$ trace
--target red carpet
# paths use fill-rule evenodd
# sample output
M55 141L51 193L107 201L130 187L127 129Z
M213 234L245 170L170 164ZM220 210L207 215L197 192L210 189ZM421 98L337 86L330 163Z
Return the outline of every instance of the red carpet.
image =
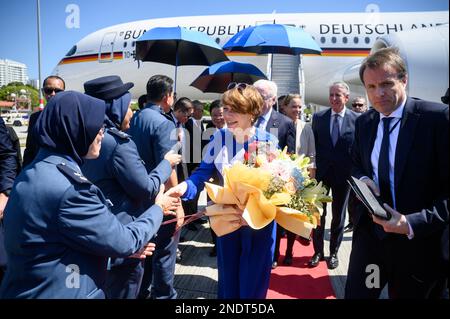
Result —
M272 270L270 281L269 290L267 294L267 299L335 299L336 297L331 284L326 263L325 261L321 261L318 267L312 268L308 268L307 264L314 253L312 242L307 246L303 246L296 240L293 251L294 258L292 266L286 266L282 265L286 248L286 238L281 238L279 265L276 269Z

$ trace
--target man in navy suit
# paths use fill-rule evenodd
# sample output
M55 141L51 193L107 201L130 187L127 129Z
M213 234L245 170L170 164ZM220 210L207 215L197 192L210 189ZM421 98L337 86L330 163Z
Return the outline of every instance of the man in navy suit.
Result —
M447 105L430 102L408 97L406 91L408 76L405 64L395 48L380 49L365 59L360 68L360 77L364 85L373 108L365 113L356 121L354 146L352 152L353 164L352 175L366 183L385 205L385 209L393 215L388 221L370 216L365 208L360 203L355 210L353 240L345 292L345 298L378 298L381 291L387 283L390 298L427 298L440 297L439 287L443 287L444 272L442 271L441 244L442 233L448 224L449 168L449 109Z
M337 254L343 237L343 231L345 219L345 215L349 193L349 186L346 180L350 177L351 161L350 152L354 137L354 124L358 114L347 108L345 106L349 99L350 90L347 84L343 82L336 82L330 86L329 93L330 109L314 114L312 125L315 140L316 150L316 179L322 182L331 189L333 198L332 207L332 216L330 242L330 257L328 261L328 269L338 268L339 262ZM328 206L324 205L323 213L321 219L320 225L315 230L313 234L313 241L315 253L309 263L309 267L316 267L320 260L324 260L324 238L325 218Z

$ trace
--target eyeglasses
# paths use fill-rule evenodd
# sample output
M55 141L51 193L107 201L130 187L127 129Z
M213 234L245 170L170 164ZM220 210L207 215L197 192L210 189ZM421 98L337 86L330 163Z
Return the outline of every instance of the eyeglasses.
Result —
M60 92L64 91L64 90L57 88L45 87L41 90L46 94L49 95L53 93L54 91L55 93L55 94Z
M365 105L362 103L355 103L351 105L354 107L362 107Z
M231 82L227 87L227 90L230 90L236 88L241 92L247 88L248 86L248 84L244 83Z

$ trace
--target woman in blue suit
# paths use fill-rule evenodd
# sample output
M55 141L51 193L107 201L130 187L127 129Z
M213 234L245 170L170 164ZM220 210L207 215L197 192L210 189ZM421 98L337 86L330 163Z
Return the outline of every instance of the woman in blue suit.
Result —
M187 200L194 198L196 194L202 190L206 181L216 172L222 173L222 168L237 161L243 161L243 155L248 148L248 144L256 140L263 141L272 141L276 144L276 138L268 133L253 126L260 113L263 102L261 95L253 86L242 84L234 84L233 88L225 92L222 97L223 114L228 128L218 130L212 137L205 156L197 170L184 182L169 190L168 193L176 194ZM243 226L236 231L217 238L218 278L218 298L260 299L265 298L268 289L274 248L275 236L274 222L257 231L247 226Z
M172 167L179 163L182 156L169 152L154 170L148 173L138 153L136 145L124 131L128 130L132 113L130 106L131 95L128 91L134 83L125 83L117 76L104 76L84 83L85 93L91 96L104 100L106 104L106 111L105 122L106 128L100 155L96 160L86 160L81 168L85 176L93 183L101 189L103 193L113 204L111 210L119 219L125 225L131 222L148 208L158 193L160 188L168 179L172 171ZM108 273L106 287L106 296L110 299L135 299L139 291L144 270L140 259L136 258L112 259ZM166 198L178 201L171 196Z
M73 91L62 92L51 99L41 115L35 127L40 147L37 157L20 174L16 179L5 212L4 220L5 232L5 244L8 261L8 267L0 289L0 298L105 298L104 289L108 257L127 257L140 251L144 255L149 253L141 250L156 232L162 220L163 212L163 196L161 190L156 199L156 204L149 208L139 217L125 226L111 213L104 195L99 189L83 176L79 167L85 159L98 158L103 137L105 109L104 101Z

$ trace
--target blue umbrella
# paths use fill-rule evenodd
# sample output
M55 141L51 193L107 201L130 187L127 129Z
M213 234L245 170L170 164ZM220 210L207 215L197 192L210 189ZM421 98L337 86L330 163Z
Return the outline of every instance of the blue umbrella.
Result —
M303 54L320 54L322 50L312 37L301 28L279 24L266 24L256 26L248 27L234 35L223 47L223 50L251 52L259 54L263 54L274 53L296 55Z
M233 51L253 52L259 54L288 54L292 55L307 54L321 54L322 50L312 37L301 28L279 24L265 24L246 28L233 36L223 47L224 50ZM273 56L271 56L271 69L273 62Z
M199 89L204 92L222 93L226 91L230 82L234 82L251 84L260 79L266 79L264 73L255 66L247 63L241 63L234 61L226 61L214 64L204 70L190 85Z
M157 27L146 32L136 40L136 59L144 61L149 61L170 64L175 66L175 86L176 88L177 67L181 65L210 65L222 61L227 61L228 59L220 46L210 37L198 31L194 31L179 27Z

